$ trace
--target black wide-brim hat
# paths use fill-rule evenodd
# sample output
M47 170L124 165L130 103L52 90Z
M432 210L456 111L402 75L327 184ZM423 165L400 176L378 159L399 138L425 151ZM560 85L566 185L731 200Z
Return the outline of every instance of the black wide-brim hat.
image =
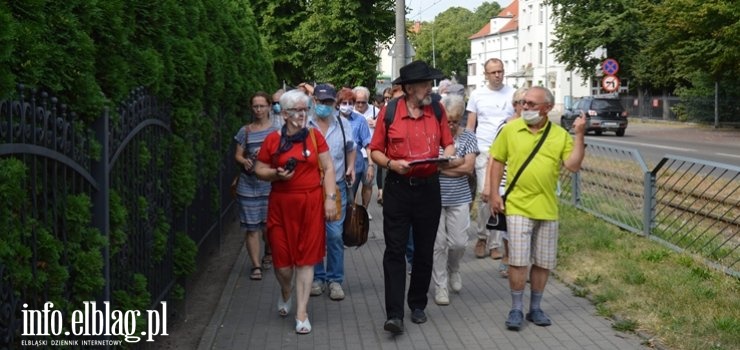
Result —
M425 61L414 61L400 68L400 74L398 78L392 81L392 84L407 84L432 80L443 79L444 75L441 71L430 67Z

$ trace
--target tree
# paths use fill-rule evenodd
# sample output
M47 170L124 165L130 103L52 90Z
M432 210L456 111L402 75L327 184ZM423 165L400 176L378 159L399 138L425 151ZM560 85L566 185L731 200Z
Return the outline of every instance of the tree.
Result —
M500 13L502 9L500 5L496 2L484 2L474 10L475 15L483 25L488 22L492 18Z
M646 4L642 22L649 34L640 53L640 65L635 68L636 76L641 82L659 87L670 87L689 84L697 71L702 72L717 81L724 76L737 77L740 71L740 2L717 0L711 1L679 0L677 1L663 1L656 4Z
M410 39L416 49L416 58L432 63L447 76L455 75L461 83L465 83L465 77L467 77L467 60L470 54L470 42L468 37L477 32L491 18L484 14L494 10L491 6L482 5L475 14L465 8L457 7L450 8L438 15L432 23L426 22L421 23L421 30L417 33L411 33Z
M300 59L300 51L291 39L291 34L308 16L308 0L252 0L252 9L258 22L259 31L265 46L273 58L273 67L278 80L289 83L294 82L302 82L306 74Z
M568 70L575 70L588 77L595 77L595 71L599 64L605 57L596 57L592 54L599 48L606 49L608 57L617 59L620 63L620 77L630 78L634 60L637 55L644 39L647 35L646 28L638 21L641 9L637 0L618 0L614 1L600 0L549 0L547 4L552 5L554 17L558 19L555 30L555 39L551 46L558 61L565 63Z
M376 45L389 39L394 31L394 0L359 0L343 1L339 0L291 1L281 0L275 1L255 0L253 6L257 18L261 18L260 29L275 62L275 70L278 78L291 83L297 83L303 81L319 81L352 86L361 84L370 88L374 87L379 58L376 52Z
M728 121L739 120L737 104L733 102L740 96L740 84L736 81L740 70L740 3L733 1L714 0L710 1L685 0L645 3L642 22L649 33L638 58L640 64L635 67L635 76L642 84L671 90L681 97L682 103L681 107L677 112L680 118L702 121L714 120L715 102L710 96L716 95L720 102L717 110L719 119Z

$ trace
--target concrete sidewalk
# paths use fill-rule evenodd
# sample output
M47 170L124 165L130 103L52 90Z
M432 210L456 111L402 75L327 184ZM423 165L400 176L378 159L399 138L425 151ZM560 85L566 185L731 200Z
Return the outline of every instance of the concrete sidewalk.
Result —
M497 270L499 262L488 258L476 259L469 248L461 265L463 289L459 294L450 293L451 305L439 306L433 303L433 288L430 288L427 323L418 326L410 321L410 311L406 310L405 333L394 336L382 329L385 320L382 260L384 245L382 230L382 209L373 202L368 210L372 216L369 242L360 249L345 249L345 300L336 302L329 299L327 293L309 300L308 310L313 330L309 335L296 335L295 330L295 301L289 317L283 318L277 315L278 284L272 270L265 271L262 281L250 281L247 254L243 248L232 270L213 316L202 337L198 349L508 349L647 349L636 335L619 332L611 328L611 321L595 314L595 309L588 300L574 296L569 288L552 277L549 281L543 301L543 307L554 323L548 327L539 327L526 321L520 332L507 331L504 324L511 302L507 280L499 277ZM529 304L529 285L525 293L525 312Z

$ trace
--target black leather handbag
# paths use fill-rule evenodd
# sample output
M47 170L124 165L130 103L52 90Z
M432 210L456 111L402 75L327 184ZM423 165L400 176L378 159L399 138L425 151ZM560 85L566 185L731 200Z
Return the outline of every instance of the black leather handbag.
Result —
M506 196L512 191L518 179L523 171L534 157L544 142L548 135L551 127L551 123L549 120L543 134L537 144L516 174L502 197L504 204L506 200ZM507 231L506 217L504 213L499 212L491 216L486 224L486 228L490 230Z

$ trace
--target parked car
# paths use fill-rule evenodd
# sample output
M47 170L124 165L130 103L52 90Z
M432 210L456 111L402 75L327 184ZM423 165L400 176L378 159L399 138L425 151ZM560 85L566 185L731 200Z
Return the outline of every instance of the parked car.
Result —
M585 113L587 118L586 127L587 132L593 131L596 135L600 135L605 131L615 132L617 136L624 136L626 128L628 124L628 114L622 106L619 99L590 97L576 98L571 108L565 110L561 118L561 124L565 129L570 129L575 119L580 116L581 110Z

